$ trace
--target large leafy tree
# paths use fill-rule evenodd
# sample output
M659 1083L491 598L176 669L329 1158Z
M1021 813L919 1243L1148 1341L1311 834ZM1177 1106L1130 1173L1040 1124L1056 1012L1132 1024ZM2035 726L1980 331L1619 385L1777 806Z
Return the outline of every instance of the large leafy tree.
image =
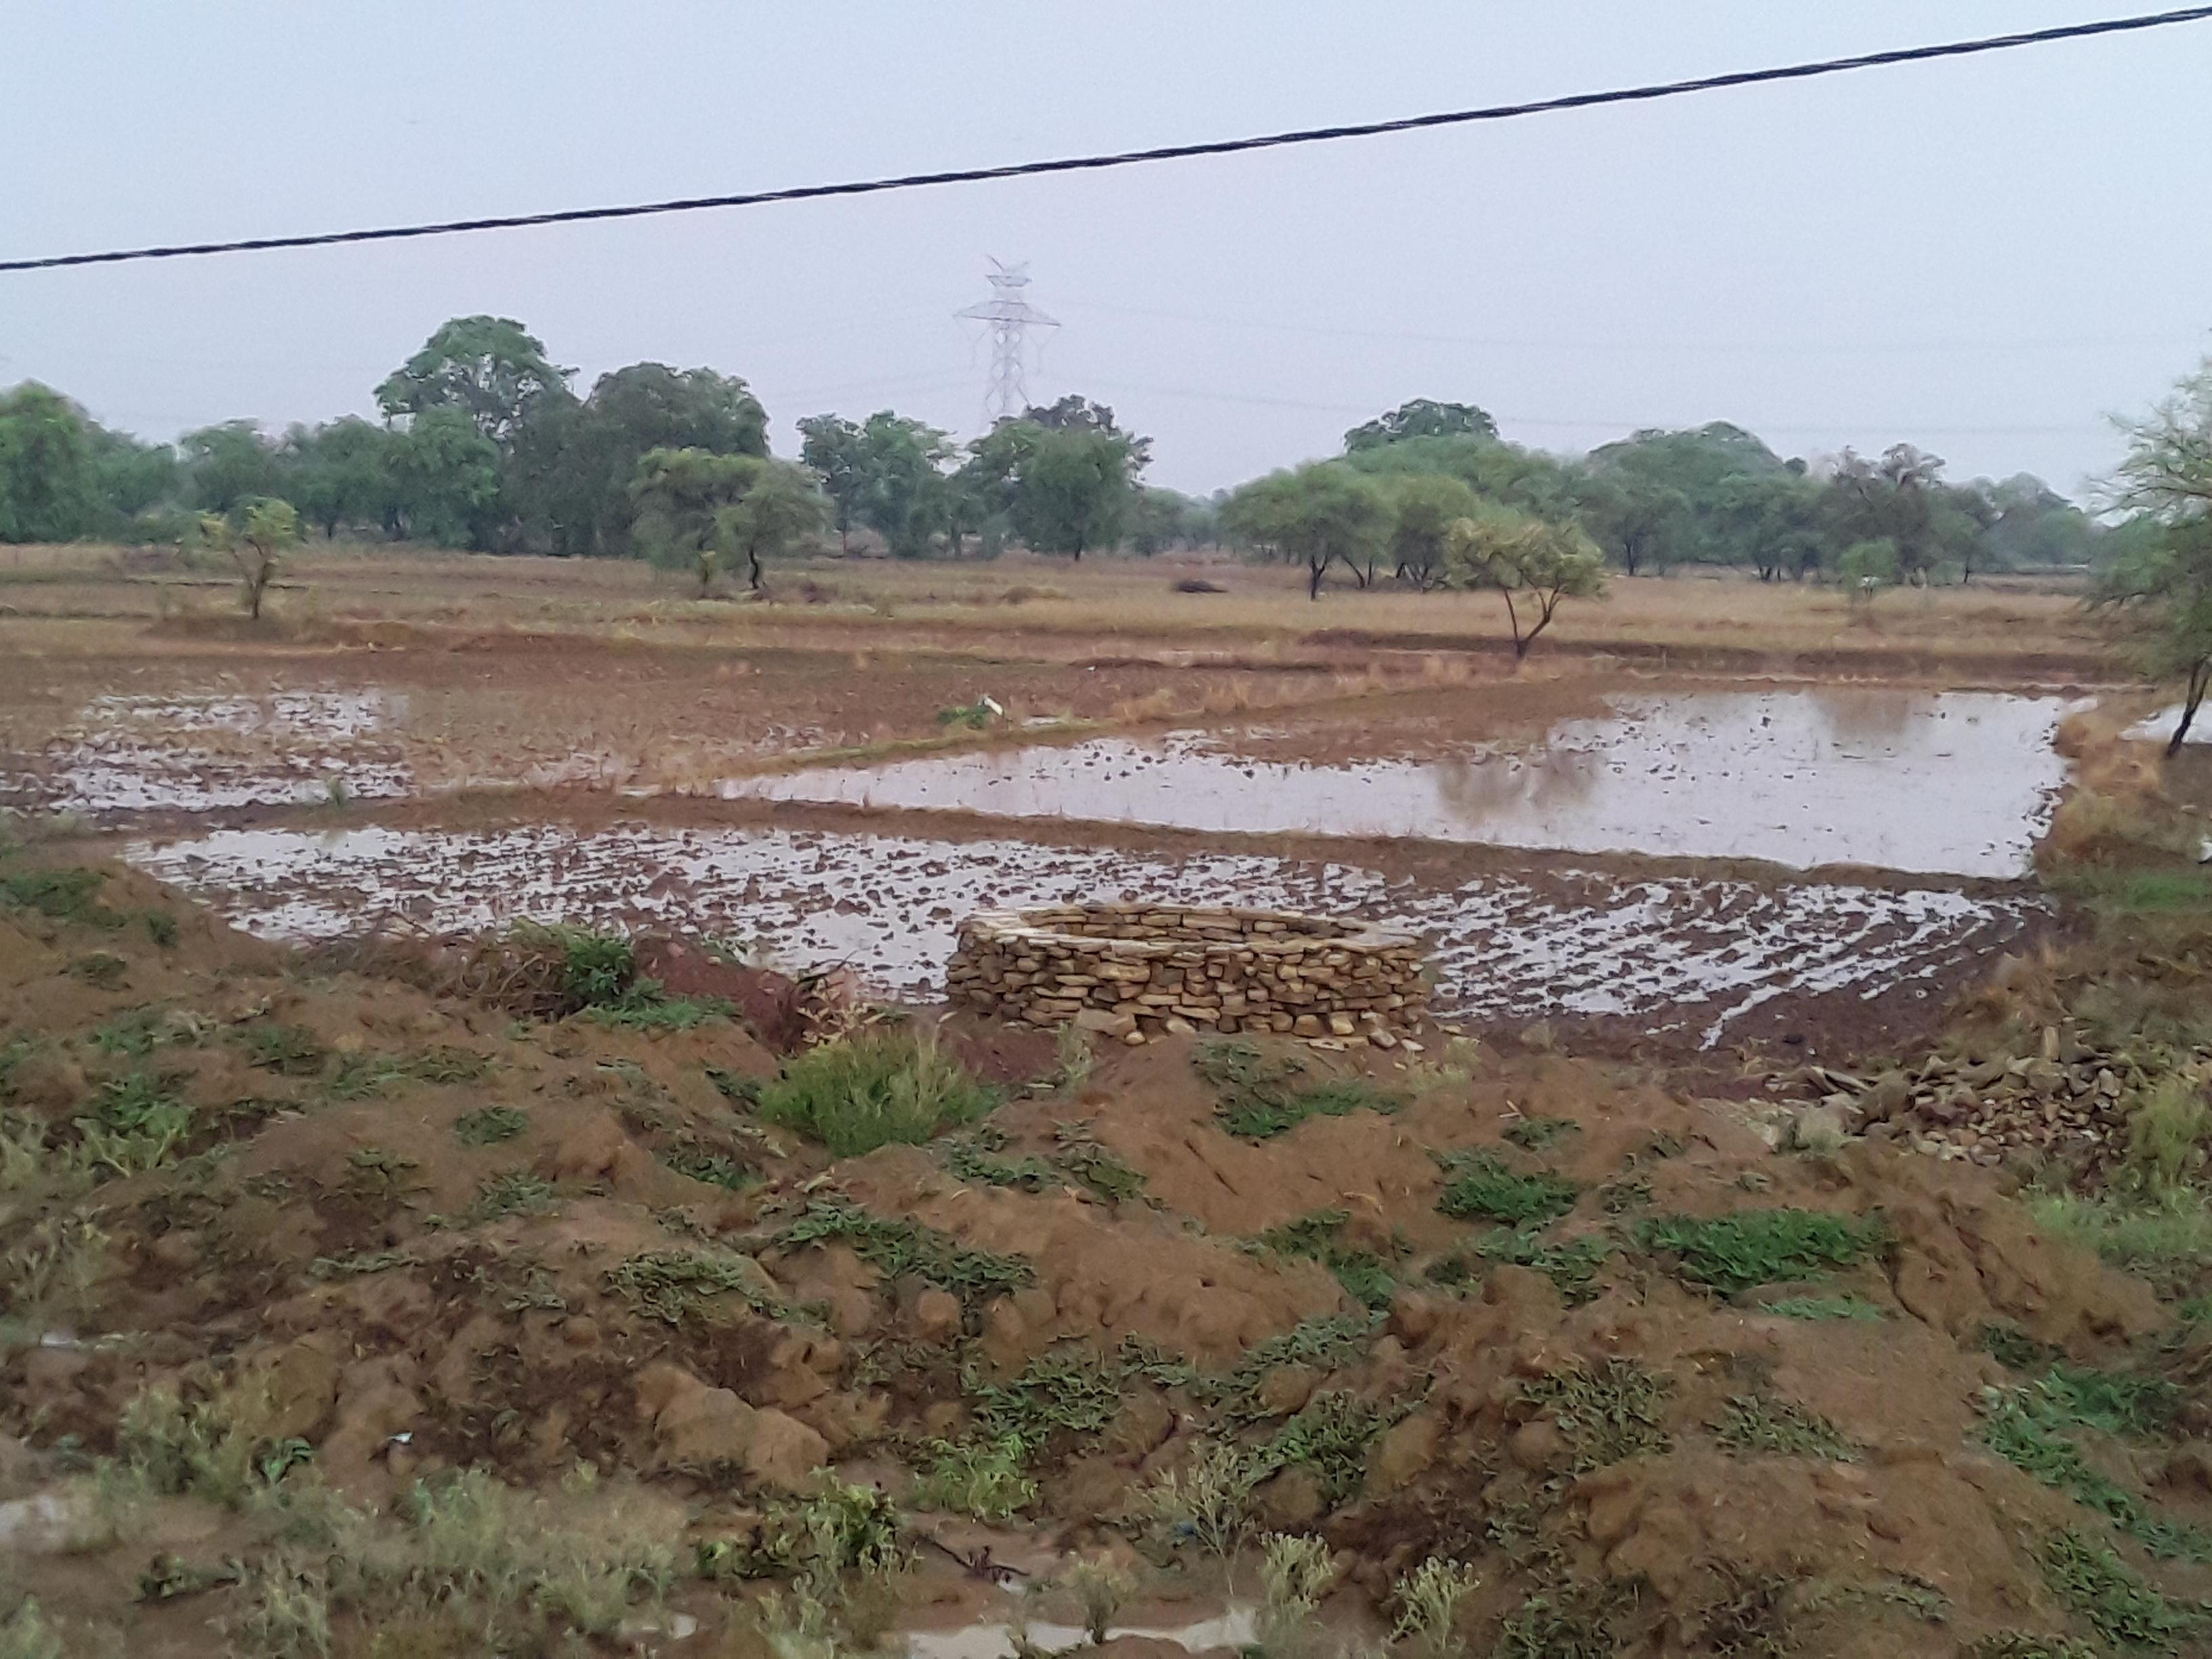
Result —
M204 511L227 515L246 500L276 495L283 481L278 453L254 422L240 418L185 434L179 441L180 463L191 504Z
M48 542L73 539L91 532L99 506L94 450L82 415L73 404L44 386L27 382L0 396L0 543Z
M1426 592L1440 585L1446 574L1445 544L1451 524L1478 513L1481 502L1471 486L1457 477L1439 473L1383 474L1379 479L1392 514L1387 547L1395 578Z
M659 363L638 363L603 375L583 402L547 396L534 402L523 422L505 474L507 501L522 522L525 544L567 556L625 556L630 553L633 505L629 490L641 457L655 448L696 449L716 454L765 456L767 414L744 380L702 368L679 371Z
M2099 602L2138 613L2143 620L2146 665L2153 673L2182 681L2185 703L2167 752L2179 752L2212 683L2212 358L2209 358L2144 420L2122 423L2130 447L2119 470L2116 505L2132 510L2135 518L2118 538L2119 550L2096 596Z
M1524 659L1535 639L1550 626L1560 605L1569 598L1601 597L1604 592L1604 558L1597 546L1577 526L1555 524L1508 507L1492 505L1452 526L1445 541L1447 566L1453 586L1499 591L1505 601L1516 659Z
M542 403L573 399L567 381L574 371L556 367L546 356L543 344L514 319L482 315L450 319L434 332L418 352L377 387L375 395L387 420L422 416L434 409L458 409L465 412L479 432L504 452L512 448L525 422Z
M1347 453L1379 448L1413 438L1465 437L1493 441L1499 436L1495 421L1487 412L1474 405L1416 398L1346 433L1344 441Z
M849 538L867 482L867 445L862 427L830 413L800 418L797 424L802 438L800 460L817 475L833 508L835 526L839 535L841 551L849 551Z
M1130 436L1113 431L1047 429L1030 452L1018 477L1013 518L1015 531L1034 551L1069 555L1079 562L1085 550L1112 549L1121 541L1131 509L1136 461Z
M1940 563L1950 562L1969 574L1979 557L1988 507L1978 493L1948 487L1942 481L1943 459L1900 442L1874 460L1846 449L1838 461L1833 481L1832 511L1836 538L1845 543L1887 539L1897 548L1901 580L1923 583Z
M393 513L398 532L407 539L447 548L487 547L497 514L500 493L500 454L495 446L459 407L433 408L418 416L392 448L391 458Z
M763 560L781 552L824 521L829 507L807 474L788 464L755 456L718 454L701 449L654 449L641 459L631 489L636 515L634 536L639 550L659 564L696 569L703 595L725 563L743 558L753 588L761 587Z
M1357 574L1381 555L1391 525L1391 512L1382 485L1364 473L1334 462L1319 462L1254 481L1234 492L1220 511L1224 531L1261 555L1306 565L1310 599L1317 599L1322 582L1331 565L1340 562Z
M1583 471L1576 516L1611 558L1633 576L1650 565L1661 569L1689 562L1751 563L1751 549L1729 533L1751 527L1741 515L1730 516L1730 506L1747 484L1790 476L1788 465L1753 434L1729 422L1717 422L1689 430L1645 429L1592 452Z
M398 471L399 453L413 447L415 434L398 434L355 416L313 428L295 426L288 431L280 455L291 496L302 518L333 538L341 528L368 526L380 533L396 532L401 511Z

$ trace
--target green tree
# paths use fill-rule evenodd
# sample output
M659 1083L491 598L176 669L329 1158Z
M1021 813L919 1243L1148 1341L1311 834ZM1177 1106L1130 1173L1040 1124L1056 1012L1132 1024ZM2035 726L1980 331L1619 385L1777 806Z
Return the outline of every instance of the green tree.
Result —
M1394 577L1426 592L1440 585L1446 574L1445 543L1452 523L1477 514L1482 505L1472 488L1459 477L1440 473L1384 474L1379 480L1392 514L1386 550L1394 565Z
M204 511L228 515L245 501L276 493L282 480L278 456L255 422L240 418L186 433L179 441L180 463L191 504Z
M1881 589L1898 584L1903 569L1899 548L1891 538L1882 538L1856 542L1844 550L1836 562L1837 580L1845 586L1853 603L1870 605Z
M482 315L450 319L434 332L418 352L376 388L376 397L387 421L422 416L437 409L460 409L480 433L504 452L511 449L526 419L542 402L574 401L567 380L574 371L555 367L546 356L542 343L513 319Z
M503 477L503 495L520 521L525 546L569 556L628 556L633 550L630 538L634 512L629 490L641 457L655 448L693 448L720 454L764 456L768 453L766 412L744 380L702 368L682 371L650 362L631 365L599 377L586 400L542 396L529 406Z
M1263 556L1304 564L1308 571L1310 599L1317 599L1322 580L1333 563L1342 562L1355 574L1370 566L1383 550L1391 524L1391 512L1381 484L1364 473L1335 462L1318 462L1256 480L1233 492L1219 515L1224 532Z
M2118 470L2115 504L2135 514L2120 536L2115 556L2094 602L2139 614L2143 623L2145 667L2160 678L2179 678L2184 684L2184 703L2167 753L2179 753L2212 681L2212 356L2209 358L2144 420L2121 422L2129 449Z
M488 547L490 542L500 495L500 454L493 442L483 435L465 410L451 406L429 409L414 419L407 431L396 435L390 459L394 520L404 538L443 548Z
M92 531L98 504L95 464L84 417L72 403L42 385L28 381L0 396L0 543L52 542L74 539Z
M149 531L175 531L175 523L160 524L149 515L178 500L181 483L176 453L172 446L144 444L130 435L88 423L87 431L93 454L94 494L97 499L101 534L125 537Z
M760 457L721 455L695 449L655 449L641 459L631 489L637 515L633 533L638 548L658 564L695 568L703 597L728 560L745 559L751 586L757 592L762 583L761 561L782 551L823 522L828 506L806 475L790 465Z
M1487 505L1479 514L1456 521L1447 534L1445 554L1452 586L1498 590L1505 600L1517 660L1524 658L1536 638L1550 626L1559 605L1568 598L1601 598L1604 592L1604 555L1578 527L1555 524L1508 507Z
M895 557L919 557L927 553L933 536L945 527L948 507L942 470L954 454L949 434L921 421L884 410L870 416L860 431L859 452L860 489L856 510L860 522L881 534Z
M1130 513L1135 467L1131 438L1115 431L1047 429L1029 453L1020 474L1013 514L1014 528L1027 545L1037 552L1069 555L1079 562L1085 550L1110 550L1120 544Z
M1972 492L1954 490L1942 483L1942 459L1901 442L1888 448L1878 461L1844 450L1834 476L1835 517L1839 538L1853 542L1887 539L1896 545L1901 580L1923 584L1940 562L1948 560L1969 573L1978 559L1982 526Z
M816 472L832 506L842 552L849 552L849 537L866 483L866 441L861 427L830 413L801 418L797 424L802 438L800 460Z
M1209 538L1212 526L1212 506L1169 489L1141 486L1132 496L1128 538L1134 551L1149 557L1180 544L1191 547L1200 546Z
M334 538L341 527L370 526L381 534L394 531L402 507L396 468L399 453L411 446L414 434L398 434L356 416L313 428L295 426L289 430L281 453L290 493L304 520L321 528L325 538Z
M830 515L830 505L807 471L792 464L763 458L744 457L751 473L737 501L717 512L714 526L716 545L747 562L749 588L757 593L763 590L763 560L786 554L805 537L820 531Z
M1753 548L1741 533L1754 527L1750 520L1730 508L1745 491L1762 482L1790 477L1788 465L1751 433L1729 422L1717 422L1689 430L1645 429L1591 452L1585 466L1577 518L1611 558L1632 576L1650 564L1662 569L1690 562L1753 563Z
M240 573L243 602L252 620L260 620L265 594L280 573L283 555L300 541L297 514L291 504L279 498L264 497L242 501L229 514L209 514L200 520L201 538L208 545L228 555Z
M1346 433L1344 441L1346 453L1378 448L1414 438L1468 437L1482 441L1497 441L1498 434L1494 418L1478 406L1422 398L1413 400Z

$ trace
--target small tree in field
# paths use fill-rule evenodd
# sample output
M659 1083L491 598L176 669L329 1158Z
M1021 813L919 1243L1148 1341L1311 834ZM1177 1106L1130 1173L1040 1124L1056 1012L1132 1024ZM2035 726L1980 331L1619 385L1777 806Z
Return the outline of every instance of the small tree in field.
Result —
M1582 531L1502 507L1487 507L1479 514L1455 521L1446 534L1444 550L1449 582L1455 587L1498 590L1505 600L1517 660L1524 658L1536 638L1550 626L1560 604L1569 598L1601 598L1605 592L1603 555Z
M1896 544L1886 537L1854 543L1838 558L1837 580L1845 587L1852 604L1869 605L1881 589L1897 585L1900 578L1901 561Z
M2133 509L2137 516L2115 537L2120 550L2092 603L2140 610L2148 623L2145 667L2154 675L2184 681L2184 708L2166 752L2179 752L2212 682L2212 358L2209 358L2144 422L2123 424L2130 448L2121 465L2118 504Z
M252 620L260 619L265 594L280 573L282 556L301 541L297 514L290 503L278 497L256 497L242 501L232 515L204 514L200 521L201 538L209 545L227 553L240 571L242 586L242 601Z

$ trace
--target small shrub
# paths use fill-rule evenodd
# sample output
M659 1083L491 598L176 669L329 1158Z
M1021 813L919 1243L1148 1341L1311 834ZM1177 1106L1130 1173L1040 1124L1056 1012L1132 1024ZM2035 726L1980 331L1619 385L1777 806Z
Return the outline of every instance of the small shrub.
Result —
M0 1620L0 1659L66 1659L66 1649L60 1635L46 1620L35 1598L27 1596L5 1620Z
M1392 1634L1393 1642L1411 1639L1423 1659L1445 1659L1463 1649L1456 1633L1462 1608L1479 1590L1481 1578L1472 1566L1430 1556L1412 1572L1395 1581L1392 1594L1399 1609Z
M105 873L96 869L80 867L33 871L0 878L0 897L19 907L33 910L51 918L112 928L122 927L126 918L98 902L95 896L105 880Z
M1391 1420L1389 1414L1349 1391L1327 1391L1316 1394L1253 1457L1252 1472L1255 1481L1294 1466L1311 1474L1325 1504L1332 1508L1350 1498L1362 1483L1369 1445Z
M192 1130L192 1108L170 1095L167 1084L140 1072L104 1086L92 1117L76 1121L88 1163L126 1176L153 1170L167 1162Z
M87 1213L71 1211L43 1217L0 1255L0 1307L23 1317L36 1313L67 1316L83 1312L106 1269L110 1238Z
M1074 1597L1081 1613L1084 1629L1093 1645L1103 1645L1109 1638L1114 1619L1137 1588L1133 1577L1107 1558L1079 1559L1061 1575L1061 1581Z
M1715 1437L1724 1449L1741 1456L1753 1454L1855 1462L1861 1455L1860 1449L1831 1421L1795 1402L1753 1395L1730 1397L1718 1422L1712 1426Z
M1330 1589L1335 1577L1329 1550L1324 1541L1313 1536L1273 1534L1261 1540L1262 1605L1255 1625L1259 1647L1271 1658L1297 1659L1314 1648L1312 1622L1320 1604Z
M1030 1447L1018 1434L1002 1434L951 1442L935 1438L927 1443L927 1464L918 1473L912 1499L917 1508L957 1512L985 1520L1005 1520L1035 1500L1039 1488L1025 1472Z
M973 1375L963 1375L962 1393L970 1404L979 1426L991 1433L1018 1437L1032 1449L1040 1449L1058 1437L1092 1437L1103 1432L1120 1411L1125 1393L1122 1376L1085 1352L1048 1352L1032 1359L1010 1384L991 1384Z
M111 991L120 988L127 977L130 964L126 958L105 951L94 951L76 958L70 963L69 971L74 976L97 989Z
M2189 1078L2171 1074L2159 1079L2137 1095L2127 1121L2128 1138L2125 1173L2140 1189L2154 1194L2180 1188L2202 1172L2205 1161L2203 1144L2212 1115L2197 1085Z
M1491 1659L1613 1659L1623 1650L1614 1633L1622 1615L1634 1607L1637 1598L1633 1585L1569 1581L1537 1590L1503 1620Z
M1485 1218L1516 1225L1544 1226L1573 1209L1581 1191L1577 1184L1548 1170L1526 1176L1514 1172L1496 1152L1478 1151L1433 1154L1448 1181L1436 1207L1455 1219Z
M1252 1464L1231 1445L1209 1442L1200 1445L1179 1467L1161 1471L1139 1495L1135 1507L1139 1516L1158 1526L1171 1540L1189 1539L1233 1573L1234 1559L1253 1530L1252 1498L1256 1476Z
M758 1111L763 1119L817 1139L836 1158L856 1157L890 1143L924 1144L949 1130L981 1120L1000 1103L996 1091L975 1080L948 1054L904 1033L868 1028L846 1038L812 1048L792 1061L781 1079L762 1090Z
M2187 1188L2151 1197L2126 1197L2108 1194L2094 1198L2046 1194L2032 1199L2030 1208L2040 1225L2061 1238L2092 1249L2109 1264L2141 1277L2165 1294L2179 1294L2212 1266L2212 1207L2199 1191Z
M1570 1134L1581 1133L1581 1126L1574 1119L1560 1116L1519 1117L1504 1130L1504 1138L1516 1146L1532 1152L1540 1152L1547 1150Z
M276 1439L270 1431L274 1410L266 1389L234 1386L189 1400L166 1388L148 1390L126 1405L117 1430L117 1462L112 1470L140 1491L167 1496L189 1494L227 1507L240 1508L258 1490L274 1484L301 1460L306 1443Z
M1740 1211L1710 1219L1680 1216L1652 1218L1638 1227L1638 1239L1644 1248L1674 1256L1680 1277L1727 1295L1764 1285L1818 1279L1834 1268L1850 1267L1886 1245L1890 1235L1878 1216L1861 1218L1800 1209Z
M1663 1407L1672 1389L1669 1380L1630 1360L1615 1358L1594 1368L1581 1364L1522 1384L1521 1399L1539 1412L1549 1412L1572 1450L1574 1470L1581 1472L1668 1449L1672 1442L1663 1425Z
M453 1132L463 1145L477 1147L511 1141L526 1133L529 1126L528 1113L521 1109L507 1106L492 1106L464 1114L453 1121Z
M328 1583L325 1571L303 1565L283 1554L246 1565L231 1609L213 1623L234 1654L258 1659L327 1659L332 1651Z

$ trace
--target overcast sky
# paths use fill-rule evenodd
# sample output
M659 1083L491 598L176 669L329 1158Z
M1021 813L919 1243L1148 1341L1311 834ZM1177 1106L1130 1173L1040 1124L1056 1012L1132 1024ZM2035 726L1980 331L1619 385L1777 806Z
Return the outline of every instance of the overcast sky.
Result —
M2205 352L2212 313L2212 22L1630 107L1116 172L413 243L0 276L0 384L37 378L75 396L103 421L153 439L236 416L281 425L373 410L372 387L447 316L488 312L523 319L586 392L597 374L639 359L742 374L768 404L781 453L799 415L893 407L969 436L981 427L988 348L951 313L986 296L986 256L1030 262L1032 301L1062 321L1028 379L1033 401L1081 391L1155 439L1152 481L1200 492L1336 448L1347 425L1418 395L1480 403L1517 442L1575 452L1644 427L1735 420L1788 455L1912 441L1949 459L1954 477L2033 471L2071 491L2116 457L2107 413L2141 410ZM0 3L0 258L326 229L773 187L1389 118L2123 15L2109 0L1858 0L1848 6L1755 0L1523 0L1519 3Z

